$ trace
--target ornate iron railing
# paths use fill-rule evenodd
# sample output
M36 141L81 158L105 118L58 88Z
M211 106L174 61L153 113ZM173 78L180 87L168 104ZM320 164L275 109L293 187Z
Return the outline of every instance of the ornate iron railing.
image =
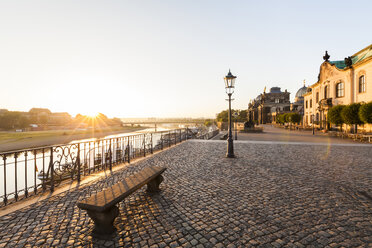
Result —
M79 181L84 177L90 174L105 170L111 170L113 166L125 162L130 163L132 159L143 157L156 151L173 145L193 137L187 128L167 131L140 134L95 140L91 141L59 145L43 147L0 153L0 207L1 207L39 193L49 190L53 192L55 187L64 182L76 180Z
M207 140L213 138L215 136L219 133L219 129L215 129L215 130L201 134L195 137L197 139L205 139Z

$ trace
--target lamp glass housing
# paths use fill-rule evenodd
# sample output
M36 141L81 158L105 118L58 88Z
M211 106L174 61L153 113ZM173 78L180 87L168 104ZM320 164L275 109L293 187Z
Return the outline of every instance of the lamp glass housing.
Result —
M236 76L232 75L231 71L229 69L229 72L227 76L226 75L224 79L225 83L225 87L226 91L227 94L231 94L234 93L235 83Z

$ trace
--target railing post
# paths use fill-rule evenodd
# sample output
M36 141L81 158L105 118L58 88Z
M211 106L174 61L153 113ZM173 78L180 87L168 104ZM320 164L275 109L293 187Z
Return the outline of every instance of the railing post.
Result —
M53 155L53 147L51 147L50 154L51 152L50 157L50 162L49 166L51 175L51 182L50 191L53 192L54 190L54 170Z
M43 179L45 180L42 180L42 187L44 192L46 190L45 179L45 150L43 147L42 151L43 157L43 171L42 169L43 173Z
M17 151L14 155L15 165L15 171L14 169L15 175L15 198L17 202L18 199L18 185L17 170L17 162L18 154Z
M25 158L25 196L27 199L28 195L28 191L27 180L27 158L28 154L26 150L25 152L25 156L24 154Z
M146 157L146 134L144 134L143 136L143 140L144 148L143 146L144 152L144 157Z
M163 138L163 133L161 133L161 150L163 150L163 144L164 146L163 141L164 141Z
M109 157L110 161L109 160L110 163L110 171L112 171L112 153L113 155L112 150L112 139L110 139L110 146L109 150L110 158Z
M168 147L172 146L171 145L171 139L170 135L171 137L171 133L169 130L168 137Z
M186 127L186 136L185 140L189 139L188 138L188 127Z
M5 206L7 203L7 194L6 190L7 192L6 186L7 182L6 184L6 159L7 159L6 155L3 155L3 159L4 163L3 161L4 169L4 199L3 201Z
M80 143L78 143L77 152L77 167L78 167L77 171L78 169L77 174L77 181L80 182L81 178L81 168L80 153Z
M37 194L37 189L36 178L37 166L36 161L37 163L37 151L35 150L33 151L34 155L34 194Z
M129 164L130 162L130 142L129 141L130 137L128 136L127 150L128 162Z
M153 154L153 135L151 132L151 154Z

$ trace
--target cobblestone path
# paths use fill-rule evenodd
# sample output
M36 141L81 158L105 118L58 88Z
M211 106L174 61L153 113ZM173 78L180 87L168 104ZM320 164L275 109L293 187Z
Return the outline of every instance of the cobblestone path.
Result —
M75 246L106 247L246 247L254 246L273 247L372 247L372 177L371 158L372 146L344 146L272 144L235 142L236 159L225 159L226 142L214 141L188 141L117 172L111 177L53 197L7 215L0 218L0 247L71 247ZM169 168L164 174L165 181L161 184L162 192L150 195L143 189L135 193L120 204L120 215L115 222L118 232L111 241L93 239L90 235L93 224L85 212L76 207L76 201L118 181L123 177L150 165L165 166Z

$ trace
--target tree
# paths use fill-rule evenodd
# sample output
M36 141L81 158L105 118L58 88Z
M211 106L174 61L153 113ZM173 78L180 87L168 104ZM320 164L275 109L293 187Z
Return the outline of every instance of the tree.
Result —
M277 123L284 124L285 123L284 114L280 114L278 115L277 116L276 121Z
M328 111L327 116L327 120L331 123L335 124L336 125L340 125L341 127L341 132L342 130L342 125L344 122L343 117L342 119L341 113L345 106L343 105L338 105L331 107Z
M218 122L227 122L228 120L228 112L229 112L228 110L224 110L217 114L216 118Z
M12 129L17 127L17 125L19 122L20 116L21 118L21 113L14 111L10 111L5 113L0 116L0 128L8 129Z
M299 124L301 121L301 115L297 113L289 113L288 116L289 114L289 119L291 123L295 123Z
M214 123L215 125L215 121L211 119L207 119L206 121L205 119L204 125L208 127L213 125Z
M364 104L360 106L359 113L358 112L361 121L363 121L365 123L372 123L372 100L371 102Z
M247 119L248 111L246 110L236 110L233 109L231 110L232 114L237 111L238 115L238 118L237 116L236 120L240 122L244 122L248 120ZM222 111L216 115L216 121L221 122L228 122L228 117L229 111L227 110L223 110L225 111ZM232 115L232 121L235 121L234 115L233 117Z
M115 118L111 118L113 119L111 120L113 124L114 125L121 126L123 124L120 118L119 118L113 117Z
M283 117L284 123L289 123L290 121L290 114L289 113L285 113L284 115L283 113Z
M29 118L25 116L21 116L18 121L18 127L23 129L24 128L28 127L31 123Z
M238 121L244 122L248 120L247 119L248 111L246 110L240 110L239 112Z
M363 124L359 117L359 111L361 104L359 103L354 103L344 107L341 112L341 116L344 122L345 123L351 125L355 124L355 132L357 132L357 125L359 124Z

